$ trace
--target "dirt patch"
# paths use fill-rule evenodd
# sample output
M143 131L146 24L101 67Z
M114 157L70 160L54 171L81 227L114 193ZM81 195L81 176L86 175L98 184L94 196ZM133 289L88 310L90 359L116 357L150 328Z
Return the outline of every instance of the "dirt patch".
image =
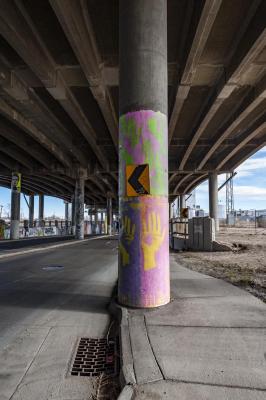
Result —
M100 375L97 380L97 389L96 394L91 397L91 400L116 400L118 397L120 393L120 386L118 377L113 378L107 377L109 376Z
M266 229L262 228L253 229L249 228L222 228L217 236L217 240L232 245L233 252L215 252L211 253L195 252L182 252L176 253L177 260L184 266L196 271L218 278L223 279L235 285L242 287L265 302L266 302Z

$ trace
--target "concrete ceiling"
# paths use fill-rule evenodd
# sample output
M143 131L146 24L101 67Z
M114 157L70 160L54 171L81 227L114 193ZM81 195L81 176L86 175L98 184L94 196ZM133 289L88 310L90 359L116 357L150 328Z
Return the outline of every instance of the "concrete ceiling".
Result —
M77 170L87 176L85 197L88 204L105 204L107 193L116 197L118 180L118 99L119 95L118 32L118 0L0 0L0 184L9 187L11 171L18 170L23 174L22 186L25 193L42 193L70 200L73 190ZM227 172L232 170L266 144L266 125L265 121L266 99L266 0L168 0L168 61L169 137L169 194L171 198L181 193L188 193L208 176L209 171Z

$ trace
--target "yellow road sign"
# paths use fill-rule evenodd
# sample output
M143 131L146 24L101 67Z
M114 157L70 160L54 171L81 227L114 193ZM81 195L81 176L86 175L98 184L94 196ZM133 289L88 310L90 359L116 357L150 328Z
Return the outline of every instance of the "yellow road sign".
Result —
M21 173L15 172L12 173L11 189L14 191L16 191L20 193L21 191Z
M126 195L129 197L134 197L138 196L149 195L150 193L149 165L147 164L144 164L140 165L127 165L126 168L126 180L127 178L126 187Z
M181 208L180 217L183 218L188 218L188 208Z

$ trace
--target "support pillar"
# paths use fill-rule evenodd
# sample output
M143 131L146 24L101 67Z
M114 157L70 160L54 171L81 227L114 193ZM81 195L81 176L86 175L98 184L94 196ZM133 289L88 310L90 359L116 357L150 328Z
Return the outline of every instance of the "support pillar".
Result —
M71 232L74 236L75 234L75 195L76 194L72 195L71 200Z
M76 239L80 240L84 239L84 178L80 177L76 180L75 195L75 235Z
M183 208L187 207L186 206L185 194L181 194L183 195L180 195L180 210Z
M67 202L65 202L65 221L68 222L69 218L69 203Z
M96 207L96 210L94 214L95 218L95 234L98 234L99 233L98 228L98 210Z
M44 195L42 194L40 195L39 196L39 215L38 213L39 226L42 226L44 218Z
M112 199L111 197L107 197L107 233L108 235L112 235L112 204Z
M20 192L16 190L12 189L11 192L11 215L10 234L10 239L19 239L19 234L20 214Z
M209 216L214 219L215 223L215 231L219 231L218 207L218 177L217 172L214 172L209 175Z
M29 198L29 228L33 228L34 222L34 195L30 195Z
M121 1L119 21L120 33L120 78L119 159L119 201L121 220L121 225L119 241L119 274L118 295L120 304L141 308L155 307L168 303L170 299L169 262L169 234L168 177L168 138L167 83L167 0L135 0L133 1ZM131 197L127 196L126 173L126 165L138 165L147 164L149 168L149 174L150 186L148 195L138 195Z

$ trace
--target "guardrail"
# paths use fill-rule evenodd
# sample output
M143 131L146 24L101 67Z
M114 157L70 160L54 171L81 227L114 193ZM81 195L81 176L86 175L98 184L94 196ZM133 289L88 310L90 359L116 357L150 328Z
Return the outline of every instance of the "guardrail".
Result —
M188 238L188 219L179 218L179 217L177 218L173 218L169 221L170 229L170 234L173 235L181 236L184 238Z
M71 221L61 220L34 220L33 228L28 226L28 221L24 221L20 223L19 236L21 238L31 237L54 236L62 236L74 234L74 229L71 225ZM97 234L107 234L107 223L104 221L99 221L97 222L84 220L84 235ZM0 219L0 239L10 239L10 223L7 223ZM113 229L113 233L118 233L116 225L114 223Z

